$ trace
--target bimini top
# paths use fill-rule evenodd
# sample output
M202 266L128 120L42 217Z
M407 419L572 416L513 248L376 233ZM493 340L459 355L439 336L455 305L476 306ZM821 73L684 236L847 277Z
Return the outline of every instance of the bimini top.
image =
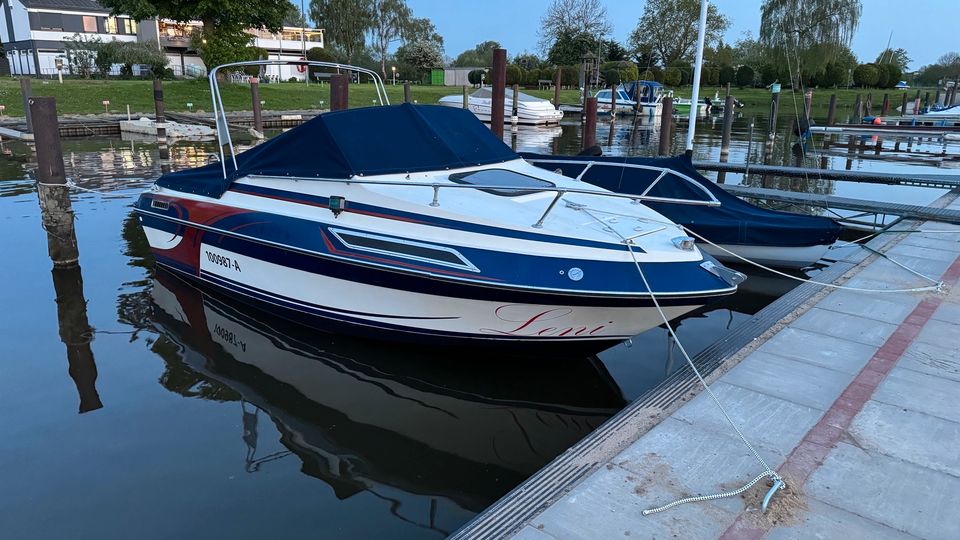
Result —
M260 175L344 179L349 177L450 169L509 161L519 157L468 110L439 106L402 104L395 106L380 106L325 113L236 156L237 170L228 154L226 165L227 175L224 179L222 164L217 163L161 176L156 183L164 188L218 198L227 190L234 180L249 175Z

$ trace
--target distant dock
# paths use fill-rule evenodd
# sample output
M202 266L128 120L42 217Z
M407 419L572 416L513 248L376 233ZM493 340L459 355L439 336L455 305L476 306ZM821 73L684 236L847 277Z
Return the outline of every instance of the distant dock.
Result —
M942 292L872 293L831 289L807 283L791 291L694 358L731 416L764 458L788 483L788 489L777 493L765 515L758 508L769 486L762 481L740 496L685 504L645 517L641 512L683 497L711 494L736 488L764 471L686 368L643 396L455 533L454 538L564 539L569 538L960 538L960 523L955 502L960 496L960 409L955 405L960 387L960 226L933 222L904 221L897 230L914 230L876 237L866 250L854 246L836 250L839 260L817 277L821 281L868 289L903 289L931 283L899 267L899 263L945 284ZM940 198L937 207L960 211L959 189Z

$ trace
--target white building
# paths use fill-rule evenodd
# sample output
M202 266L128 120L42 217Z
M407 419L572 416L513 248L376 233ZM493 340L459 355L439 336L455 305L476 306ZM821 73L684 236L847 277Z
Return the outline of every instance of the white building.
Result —
M65 59L65 41L77 34L89 39L156 42L166 53L169 60L168 66L179 76L204 76L206 68L191 44L193 34L203 27L201 22L178 23L172 21L151 19L138 22L127 16L109 17L109 11L93 0L0 0L3 18L0 22L0 37L11 73L17 75L56 76L55 58ZM324 46L323 29L284 27L278 34L251 29L251 44L266 50L272 59L295 60L302 58L306 50ZM270 66L264 75L274 79L287 80L292 77L303 79L305 75L294 66Z

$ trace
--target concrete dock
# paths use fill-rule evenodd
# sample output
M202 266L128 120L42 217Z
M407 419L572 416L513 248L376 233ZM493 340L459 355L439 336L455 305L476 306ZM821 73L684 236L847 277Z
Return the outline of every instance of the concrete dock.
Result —
M890 259L945 283L942 292L876 293L821 289L729 358L708 377L712 389L765 461L787 481L787 490L776 493L766 514L758 509L769 485L764 480L740 496L685 504L645 517L641 512L684 497L734 490L765 470L735 434L706 392L691 392L662 411L635 407L629 420L621 419L609 440L626 439L610 453L612 442L560 457L453 536L476 538L556 539L603 538L960 538L960 286L960 226L931 222L911 223L917 232L889 235L882 248L886 256L866 255L835 281L846 286L876 289L912 288L931 284L895 265ZM941 206L960 210L960 200L949 194ZM582 473L550 473L570 469L569 462L580 462Z

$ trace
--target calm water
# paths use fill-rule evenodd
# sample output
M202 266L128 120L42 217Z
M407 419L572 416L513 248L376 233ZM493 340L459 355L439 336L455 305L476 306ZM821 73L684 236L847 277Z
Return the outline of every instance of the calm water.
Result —
M4 537L167 538L178 536L260 538L272 536L438 538L450 533L680 365L683 360L659 328L595 356L576 360L488 358L465 351L429 352L328 335L271 318L162 274L156 276L144 237L131 214L131 202L159 171L153 144L105 139L65 141L68 174L82 186L105 193L78 192L74 198L81 268L51 271L35 189L28 179L36 165L27 146L12 143L0 148L0 221L7 253L0 261L0 439L3 491L0 517ZM734 298L677 320L678 333L693 354L793 286L791 281L755 274ZM516 143L519 149L566 152L579 148L577 124L539 130L522 130ZM616 123L609 152L648 154L657 147L656 132ZM215 147L209 143L179 143L171 150L177 169L204 163ZM697 156L716 155L720 129L704 122ZM903 196L922 203L937 196L934 190L907 190ZM884 161L857 159L854 169L901 167ZM861 188L832 184L813 186L842 194ZM870 188L874 198L902 197L898 191ZM747 143L736 142L730 160L742 160ZM745 139L746 120L739 120L734 139Z

